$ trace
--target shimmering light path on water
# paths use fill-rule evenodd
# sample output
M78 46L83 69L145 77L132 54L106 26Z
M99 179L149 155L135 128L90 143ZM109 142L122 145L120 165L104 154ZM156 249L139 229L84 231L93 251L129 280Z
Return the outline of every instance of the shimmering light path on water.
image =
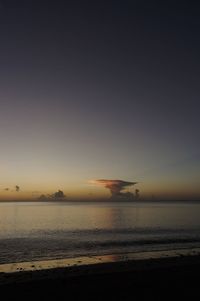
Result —
M27 262L91 256L100 256L104 255L137 252L156 251L200 247L200 203L194 203L122 203L116 202L88 203L52 203L37 203L29 202L19 203L0 203L0 264L5 264L17 262Z

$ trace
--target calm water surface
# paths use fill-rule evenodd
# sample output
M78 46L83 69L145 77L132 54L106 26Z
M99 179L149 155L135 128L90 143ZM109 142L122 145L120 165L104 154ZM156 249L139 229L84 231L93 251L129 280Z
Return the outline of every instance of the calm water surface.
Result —
M181 248L200 247L200 204L196 203L192 203L188 204L184 203L124 203L114 202L104 203L64 203L60 202L52 203L17 202L13 203L0 203L0 263L62 258L86 255L97 255L128 252L132 252L156 250L165 250L177 248Z

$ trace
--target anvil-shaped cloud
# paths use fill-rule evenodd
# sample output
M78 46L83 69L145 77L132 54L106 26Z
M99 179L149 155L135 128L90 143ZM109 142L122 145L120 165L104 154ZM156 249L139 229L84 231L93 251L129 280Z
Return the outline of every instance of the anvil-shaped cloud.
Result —
M100 179L96 180L91 180L90 183L104 186L104 187L109 189L111 193L112 197L129 197L129 198L134 196L132 193L128 192L122 192L124 189L130 186L137 184L137 182L129 182L121 180L113 180L103 179Z

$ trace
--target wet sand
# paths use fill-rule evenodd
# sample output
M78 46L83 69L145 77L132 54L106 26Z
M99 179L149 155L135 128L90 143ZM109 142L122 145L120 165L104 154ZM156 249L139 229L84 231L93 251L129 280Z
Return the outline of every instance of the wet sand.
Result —
M123 254L85 257L29 263L21 263L5 265L0 265L0 291L5 300L17 298L29 300L44 299L44 300L60 298L63 300L80 300L84 298L88 300L124 300L145 300L152 298L155 300L168 300L172 298L181 299L185 297L189 299L196 297L200 298L199 282L200 266L200 248L187 250L188 249L165 251Z

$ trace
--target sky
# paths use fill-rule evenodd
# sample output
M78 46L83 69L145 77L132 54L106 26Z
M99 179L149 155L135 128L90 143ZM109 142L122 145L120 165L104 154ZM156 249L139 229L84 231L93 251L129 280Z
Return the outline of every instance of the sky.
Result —
M109 190L99 185L91 184L91 180L105 179L138 182L137 187L142 198L200 199L200 130L200 87L199 83L200 75L200 7L197 1L102 1L90 1L0 0L0 175L0 200L11 199L29 199L36 198L42 194L52 194L61 189L69 199L109 198Z

